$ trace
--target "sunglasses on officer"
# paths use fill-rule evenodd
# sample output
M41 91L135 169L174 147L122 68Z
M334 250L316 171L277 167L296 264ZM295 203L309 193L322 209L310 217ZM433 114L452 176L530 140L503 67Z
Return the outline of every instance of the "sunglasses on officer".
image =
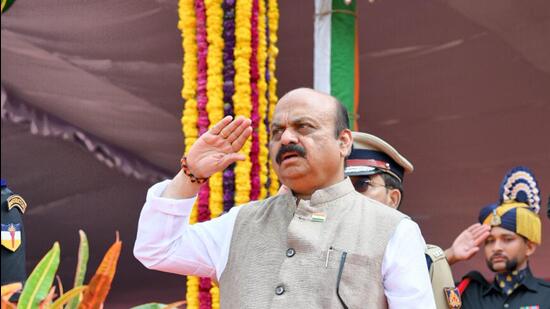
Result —
M352 177L352 183L354 187L357 192L362 193L366 192L369 188L380 187L391 188L384 183L380 183L379 183L372 179L373 175L374 176L378 174L374 174L372 175L360 176L356 176ZM384 180L381 178L383 182Z

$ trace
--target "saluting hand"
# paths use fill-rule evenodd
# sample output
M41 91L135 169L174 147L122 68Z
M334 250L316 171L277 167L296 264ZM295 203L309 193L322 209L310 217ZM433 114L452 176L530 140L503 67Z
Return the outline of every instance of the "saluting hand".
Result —
M191 147L187 156L187 163L190 171L197 177L202 178L206 178L215 173L223 170L236 161L245 159L245 155L238 153L252 132L251 124L251 120L239 115L234 119L230 116L226 116L200 137Z
M219 171L221 171L231 164L238 160L244 160L245 156L238 153L251 133L252 131L250 119L240 116L233 120L232 116L227 116L202 135L191 147L187 156L187 166L189 170L195 177L202 178L206 178ZM200 184L191 180L182 170L172 179L161 195L163 197L177 199L189 198L196 195L200 188Z
M448 261L451 265L457 262L469 259L476 253L480 250L480 246L483 241L489 236L490 232L490 226L483 224L477 223L472 225L460 233L454 241L451 247L445 250L446 257Z

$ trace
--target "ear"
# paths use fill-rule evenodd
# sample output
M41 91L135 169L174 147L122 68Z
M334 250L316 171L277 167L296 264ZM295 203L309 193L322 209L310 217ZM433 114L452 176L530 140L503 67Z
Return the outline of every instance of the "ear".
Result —
M343 129L338 137L340 149L340 152L343 157L347 157L350 154L352 146L353 140L351 132L351 130L347 129Z
M397 189L388 189L389 191L389 197L390 201L389 202L389 206L395 209L396 209L399 207L401 199L401 192Z
M527 246L526 256L528 257L533 254L536 250L537 246L538 245L533 242L528 240L526 244Z

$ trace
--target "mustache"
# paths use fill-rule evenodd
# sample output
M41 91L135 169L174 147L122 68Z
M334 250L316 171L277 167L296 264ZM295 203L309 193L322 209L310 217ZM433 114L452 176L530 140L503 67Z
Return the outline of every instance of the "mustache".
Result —
M276 155L276 156L275 160L277 164L281 164L283 155L289 152L294 152L298 154L299 156L304 157L306 156L306 152L304 148L303 147L296 144L291 144L287 145L281 145Z
M490 255L489 261L490 259L491 261L496 258L501 258L507 260L509 259L505 256L505 255L497 253L495 255L494 253L491 257Z

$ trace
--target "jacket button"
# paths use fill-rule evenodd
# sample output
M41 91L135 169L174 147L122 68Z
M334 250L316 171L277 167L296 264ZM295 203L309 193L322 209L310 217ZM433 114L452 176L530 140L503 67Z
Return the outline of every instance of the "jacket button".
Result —
M281 285L279 286L277 286L275 290L276 295L282 295L285 291L284 287Z
M293 248L289 248L288 250L287 248L286 255L288 257L292 257L294 256L296 252Z

